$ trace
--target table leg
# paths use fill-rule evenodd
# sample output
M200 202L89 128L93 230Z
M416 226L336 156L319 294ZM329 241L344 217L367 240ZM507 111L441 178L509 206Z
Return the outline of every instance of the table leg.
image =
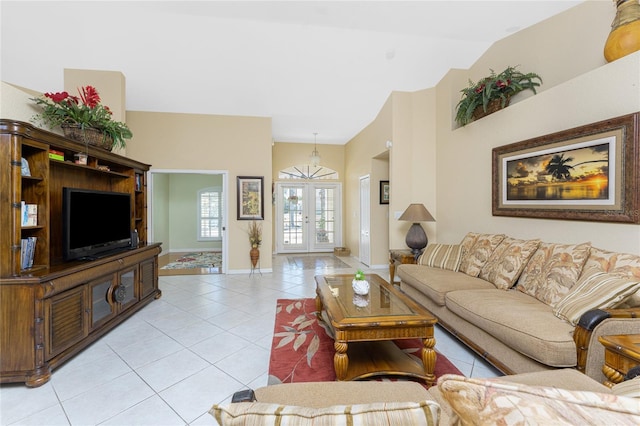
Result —
M319 295L317 293L315 300L316 311L317 311L318 318L322 318L321 312L322 314L322 310L323 304L322 306L322 301Z
M436 352L433 348L435 347L435 338L433 337L423 339L422 359L424 367L427 385L431 386L431 385L435 384L436 378L434 372L435 372L436 356L437 358Z
M348 345L346 341L337 341L337 339L334 343L335 352L334 359L334 368L336 373L336 377L338 381L342 381L346 378L348 367L348 360L347 349Z
M390 255L389 262L389 266L390 284L394 285L395 273L395 268L396 268L395 264L395 260Z

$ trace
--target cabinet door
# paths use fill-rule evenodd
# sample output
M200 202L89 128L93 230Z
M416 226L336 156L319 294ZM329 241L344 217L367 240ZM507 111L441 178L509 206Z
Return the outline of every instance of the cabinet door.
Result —
M90 298L91 310L90 321L92 330L93 329L99 326L114 316L116 312L116 307L111 298L112 289L114 281L114 275L109 275L93 281L88 284Z
M85 286L81 286L50 298L45 301L45 344L47 359L53 357L81 340L88 335L88 330L86 318L87 309L86 305Z
M136 267L118 273L118 284L114 290L114 301L120 304L119 309L120 311L125 310L136 303L138 300L138 290L136 285L137 281L137 265Z
M157 276L156 278L157 268L157 258L153 258L140 264L140 299L143 299L152 293L156 290Z

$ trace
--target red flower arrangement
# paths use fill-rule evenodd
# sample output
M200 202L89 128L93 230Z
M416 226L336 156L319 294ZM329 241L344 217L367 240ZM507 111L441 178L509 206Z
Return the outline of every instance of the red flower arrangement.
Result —
M89 128L96 128L113 139L113 146L125 147L125 139L129 139L133 136L131 131L125 123L112 121L112 113L108 107L100 103L101 99L97 90L92 86L86 86L78 89L79 97L70 95L66 91L54 93L45 93L43 97L31 98L36 104L42 108L42 112L34 117L33 121L45 124L50 128L66 125L79 125L82 129Z

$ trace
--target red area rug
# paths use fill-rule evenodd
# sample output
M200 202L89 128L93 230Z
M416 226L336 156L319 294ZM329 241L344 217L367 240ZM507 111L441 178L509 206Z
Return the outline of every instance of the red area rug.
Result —
M269 384L301 382L326 381L334 381L336 378L333 366L334 349L332 336L329 327L322 321L318 321L314 298L306 299L278 299L277 304L275 327L270 358L269 375ZM462 374L446 357L438 352L435 370L436 378L445 374ZM419 360L422 343L420 339L395 340L396 345L404 351Z

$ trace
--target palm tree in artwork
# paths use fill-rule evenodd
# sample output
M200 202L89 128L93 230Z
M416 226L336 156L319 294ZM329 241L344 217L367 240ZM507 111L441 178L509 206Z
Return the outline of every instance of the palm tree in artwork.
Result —
M571 157L564 158L564 154L555 154L549 162L546 167L546 171L551 174L554 179L561 180L568 180L571 176L571 171L574 167L568 164L567 164L575 159Z

